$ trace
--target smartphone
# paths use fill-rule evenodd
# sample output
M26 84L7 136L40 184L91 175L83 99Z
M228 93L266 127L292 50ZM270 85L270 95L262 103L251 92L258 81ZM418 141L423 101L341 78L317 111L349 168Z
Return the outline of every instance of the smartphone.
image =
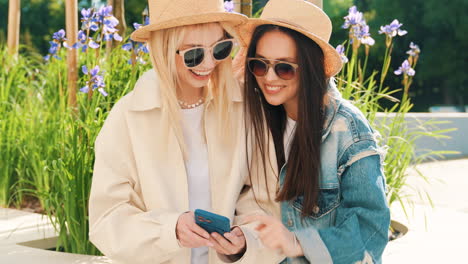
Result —
M195 214L195 218L196 224L203 228L206 231L211 234L211 233L216 232L220 234L220 235L224 235L224 233L230 232L230 221L227 217L210 212L200 209L196 209L194 213Z

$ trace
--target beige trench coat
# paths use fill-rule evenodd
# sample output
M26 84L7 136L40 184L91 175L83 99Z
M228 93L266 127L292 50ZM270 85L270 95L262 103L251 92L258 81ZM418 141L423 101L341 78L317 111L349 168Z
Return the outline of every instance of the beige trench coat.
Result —
M89 205L90 239L101 251L116 263L135 264L164 263L190 264L190 249L180 247L176 238L175 229L178 217L189 209L187 178L181 149L174 133L170 134L167 143L161 135L169 125L168 121L161 117L160 95L156 73L152 69L139 78L134 90L117 102L111 111L95 143L96 158ZM237 224L243 215L254 213L267 213L279 217L280 213L278 204L267 201L266 191L262 190L261 183L253 184L258 189L255 194L264 211L260 210L252 195L247 172L242 114L242 97L240 91L236 91L230 96L235 105L233 114L238 142L231 150L223 148L214 130L215 114L208 106L205 112L205 130L207 141L211 185L212 211L230 218L232 224ZM247 240L247 251L239 263L278 263L281 257L263 247L251 225L241 227ZM214 250L209 249L209 263L223 263ZM273 196L276 183L269 187Z

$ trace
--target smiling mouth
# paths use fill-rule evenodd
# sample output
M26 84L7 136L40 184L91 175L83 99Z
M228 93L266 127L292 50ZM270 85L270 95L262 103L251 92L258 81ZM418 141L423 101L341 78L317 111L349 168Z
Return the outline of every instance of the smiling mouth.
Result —
M198 76L203 77L207 76L211 74L212 70L206 71L202 71L188 70L191 72L195 75Z
M265 85L266 90L270 92L276 92L280 90L280 89L286 87L283 85Z

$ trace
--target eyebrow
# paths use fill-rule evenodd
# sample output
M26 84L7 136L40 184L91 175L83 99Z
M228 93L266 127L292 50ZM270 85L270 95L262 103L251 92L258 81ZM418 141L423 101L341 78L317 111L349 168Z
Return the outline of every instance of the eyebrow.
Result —
M297 63L295 58L289 57L284 57L280 58L276 58L273 60L279 60L295 63ZM256 57L259 57L265 59L272 59L270 58L266 58L265 56L259 55L261 54L256 53Z
M184 44L180 47L182 48L187 47L203 47L203 45L199 44ZM223 36L217 40L210 45L208 46L211 46L216 43L226 38L224 37L226 36Z

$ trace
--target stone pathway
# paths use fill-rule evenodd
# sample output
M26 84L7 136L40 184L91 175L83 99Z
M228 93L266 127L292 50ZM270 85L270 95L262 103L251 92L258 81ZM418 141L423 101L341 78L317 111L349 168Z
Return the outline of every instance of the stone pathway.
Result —
M409 220L400 206L396 204L392 207L392 218L401 222L408 226L409 232L401 238L389 243L384 253L383 263L468 263L468 258L466 254L468 250L468 159L455 160L426 163L419 166L419 170L430 179L430 185L417 176L416 171L411 171L409 181L411 185L429 193L434 205L433 209L427 200L419 197L414 197L415 204L413 210L408 206ZM410 194L414 194L415 190L406 190Z

